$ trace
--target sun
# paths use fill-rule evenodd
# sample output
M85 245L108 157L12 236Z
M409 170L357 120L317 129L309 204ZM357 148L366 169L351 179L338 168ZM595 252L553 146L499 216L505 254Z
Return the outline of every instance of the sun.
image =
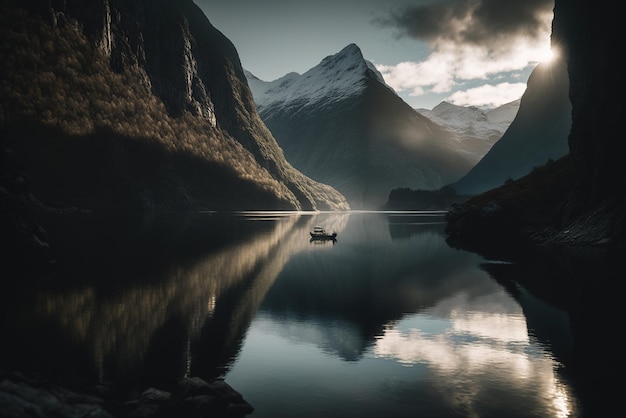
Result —
M547 48L540 54L539 61L543 63L549 63L555 60L558 56L558 51L554 48Z

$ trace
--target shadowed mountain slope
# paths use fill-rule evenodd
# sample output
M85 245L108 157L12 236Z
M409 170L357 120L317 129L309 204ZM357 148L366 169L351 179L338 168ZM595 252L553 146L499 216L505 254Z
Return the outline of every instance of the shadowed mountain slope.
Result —
M30 189L46 205L92 208L184 209L345 209L349 207L344 197L332 187L311 180L286 161L281 149L257 113L235 47L216 29L192 1L100 0L86 4L81 1L52 2L35 0L30 2L2 1L0 43L2 47L0 121L3 145L30 174Z
M352 208L369 209L382 207L391 189L399 187L423 188L432 190L457 180L469 170L475 162L464 150L454 134L434 123L410 107L387 85L373 65L364 59L359 48L352 43L335 55L326 57L320 64L301 75L291 73L273 82L263 82L248 72L249 82L262 118L283 149L287 160L308 176L318 181L331 185L345 195Z
M568 153L567 138L571 123L571 106L568 95L568 81L566 63L560 60L550 63L543 63L537 66L529 78L527 88L520 102L520 106L515 118L501 138L496 142L482 159L461 179L450 185L460 194L476 194L501 185L506 181L517 179L529 173L534 168L545 164L550 160L555 160Z

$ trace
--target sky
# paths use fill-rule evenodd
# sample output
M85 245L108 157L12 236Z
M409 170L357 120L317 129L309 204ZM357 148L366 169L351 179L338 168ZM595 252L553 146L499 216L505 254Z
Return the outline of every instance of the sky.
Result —
M537 64L551 59L550 37L554 0L263 0L194 0L214 26L233 42L244 68L262 80L272 81L291 72L302 74L318 64L327 56L335 54L351 43L358 45L365 59L373 63L390 86L412 107L430 109L444 100L460 106L495 107L520 98L525 90L528 77Z

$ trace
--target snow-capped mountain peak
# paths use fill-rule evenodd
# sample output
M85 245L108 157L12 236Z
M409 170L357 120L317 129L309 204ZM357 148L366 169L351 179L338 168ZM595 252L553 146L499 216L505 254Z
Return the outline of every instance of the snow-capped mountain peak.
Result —
M377 70L373 64L364 58L360 49L356 44L351 43L336 54L328 56L322 60L320 64L312 69L322 67L328 71L326 75L335 75L340 76L345 75L349 77L357 78L364 75L371 70L375 79L384 84L385 82L381 73Z
M386 86L392 91L391 87L386 85L382 76L369 61L365 60L359 47L355 44L350 44L336 54L327 56L316 66L301 75L293 72L271 82L262 81L246 70L246 76L258 108L261 109L267 106L279 103L284 106L294 101L308 106L320 103L327 103L340 100L358 93L364 88L367 79L373 79Z

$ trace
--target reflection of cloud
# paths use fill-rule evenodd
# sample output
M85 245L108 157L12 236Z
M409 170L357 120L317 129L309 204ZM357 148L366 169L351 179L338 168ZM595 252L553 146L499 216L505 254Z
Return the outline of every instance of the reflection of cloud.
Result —
M483 335L489 326L489 319L481 318L482 324L475 324L471 328L480 330L481 334L471 334L468 329L457 325L454 320L449 331L442 334L433 335L424 333L417 329L413 329L403 332L395 328L387 328L377 340L373 351L376 356L394 359L403 364L408 365L419 363L427 363L443 374L454 373L460 370L472 370L476 372L486 367L491 367L495 364L505 364L519 375L527 376L529 360L524 354L517 351L527 346L527 341L514 339L509 341L498 338L494 340ZM526 334L525 322L514 319L508 324L518 329L508 334ZM465 318L463 322L472 322L472 318ZM481 344L476 341L477 338L486 341ZM502 318L496 318L496 322L502 322ZM469 342L463 341L467 338Z
M494 313L482 309L479 302L472 308L446 309L450 314L441 320L448 326L440 326L436 332L430 331L425 316L417 316L408 320L413 326L407 329L402 322L387 326L370 352L375 357L387 358L408 366L424 364L434 376L430 379L453 406L468 416L473 416L477 404L487 397L490 402L498 403L497 392L504 390L525 395L529 393L537 394L529 403L529 407L535 403L543 411L553 411L555 416L569 416L569 401L566 391L554 371L555 365L551 356L536 346L528 336L525 318L522 312ZM511 299L504 292L498 297ZM423 324L424 330L418 327Z
M521 312L515 316L503 314L494 314L479 312L473 312L470 317L459 312L455 312L452 320L455 332L496 340L501 340L507 342L523 343L528 344L528 337L525 318Z

